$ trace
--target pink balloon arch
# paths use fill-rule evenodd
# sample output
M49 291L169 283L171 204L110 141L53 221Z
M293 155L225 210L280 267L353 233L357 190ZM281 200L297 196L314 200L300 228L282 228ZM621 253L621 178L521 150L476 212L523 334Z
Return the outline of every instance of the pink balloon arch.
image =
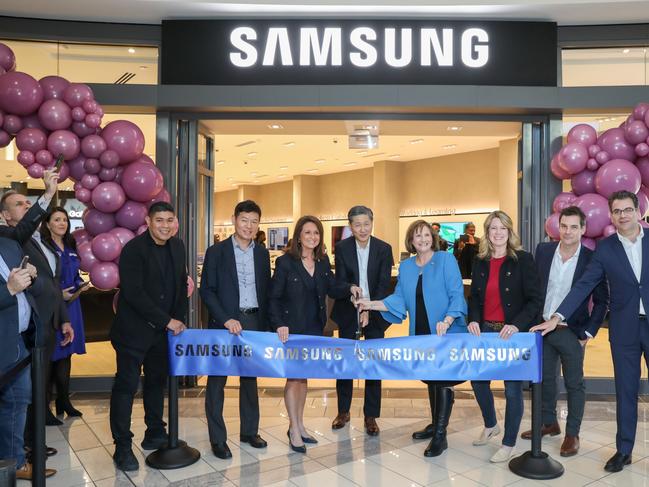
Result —
M0 147L5 147L15 138L18 151L17 160L33 178L41 178L45 169L53 167L58 157L63 156L64 162L60 171L59 183L68 178L74 181L75 197L89 208L83 215L84 229L72 233L77 241L82 270L90 273L90 280L96 288L107 290L119 287L118 261L122 248L133 236L146 230L144 218L150 205L158 201L169 201L169 194L164 188L163 176L150 158L144 154L145 138L140 128L134 123L124 120L113 121L102 127L103 108L95 99L91 87L80 83L72 83L60 76L47 76L38 80L26 73L16 71L16 57L9 47L0 42Z
M559 239L559 212L567 206L576 205L583 210L587 217L585 237L581 240L583 244L593 249L597 240L608 236L616 231L610 220L607 198L616 191L625 190L635 193L638 197L641 215L645 217L649 209L649 103L640 103L634 107L632 113L620 127L607 130L598 135L595 129L587 124L576 125L568 133L566 143L553 158L551 162L551 171L558 179L571 181L571 192L561 192L555 199L552 206L553 213L547 218L545 225L546 233L554 240Z

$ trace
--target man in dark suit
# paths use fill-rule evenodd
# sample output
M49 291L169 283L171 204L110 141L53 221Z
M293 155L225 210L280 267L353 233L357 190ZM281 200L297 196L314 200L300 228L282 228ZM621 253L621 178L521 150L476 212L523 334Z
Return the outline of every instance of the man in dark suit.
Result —
M176 335L184 331L188 307L186 257L185 247L181 240L172 236L175 217L174 209L169 203L159 202L151 205L146 220L149 230L127 242L121 253L119 265L120 279L120 290L116 314L110 333L111 341L116 353L117 367L110 403L110 425L115 445L114 462L119 469L126 471L137 470L140 466L132 451L132 433L130 429L133 399L139 385L141 369L144 369L143 395L146 429L141 445L144 450L152 450L164 447L168 444L168 437L163 419L164 391L168 375L168 349L167 330Z
M31 382L29 365L17 371L19 364L29 359L29 349L33 344L35 335L43 332L31 293L29 289L37 275L36 267L28 264L24 270L19 267L24 254L19 245L14 241L0 237L0 375L3 379L0 389L0 459L5 460L12 459L16 460L16 479L32 480L32 466L23 449L23 440L28 406L31 402ZM46 476L50 477L57 472L52 469L46 469Z
M609 339L612 353L616 389L617 417L616 454L605 464L605 471L618 472L631 462L637 424L637 407L642 354L649 361L649 324L645 313L649 308L649 241L639 223L641 217L636 194L626 191L618 191L609 196L609 208L613 225L618 229L616 233L599 241L591 261L585 272L549 320L532 328L531 331L541 331L546 334L554 330L560 322L571 318L597 286L604 280L608 280L610 295Z
M567 457L577 455L579 448L579 433L585 405L585 390L583 368L584 348L589 335L595 336L606 314L608 301L608 287L606 282L601 282L592 294L594 308L589 312L589 300L583 301L580 307L570 318L567 323L562 323L551 333L545 336L543 350L542 414L543 418L542 436L548 435L555 436L561 432L556 413L558 363L560 358L562 364L564 381L568 396L568 412L565 437L560 449L561 456ZM550 318L572 287L584 273L588 264L591 260L593 252L581 244L581 238L586 230L586 217L579 207L572 206L561 210L559 222L560 242L544 242L537 246L535 258L544 298L542 317L545 321ZM521 438L531 439L532 435L531 430L522 433Z
M432 228L435 233L439 238L439 250L442 251L448 251L449 245L448 241L442 238L440 233L441 229L441 224L437 222L430 223Z
M210 247L206 252L201 280L200 295L209 312L209 329L226 329L233 334L240 334L243 330L268 331L267 315L268 293L270 282L270 258L267 250L254 242L259 226L262 211L254 201L246 200L237 204L232 219L236 231L231 237ZM209 376L206 393L205 405L212 451L218 458L226 459L232 456L227 443L227 432L223 416L224 390L227 380L226 376ZM258 435L259 421L259 405L256 377L241 377L239 384L240 440L255 448L265 448L268 443Z
M348 220L354 237L342 240L335 245L335 274L337 282L355 284L363 290L363 299L382 300L391 293L391 269L393 264L392 249L390 245L377 238L371 236L373 227L373 211L365 206L355 206L348 211ZM366 432L373 437L380 431L375 419L380 416L381 402L381 380L365 380L364 414ZM354 339L358 327L356 307L347 298L336 300L330 317L338 324L340 338ZM336 385L338 400L338 414L332 424L332 429L341 429L350 419L350 408L352 400L353 380L337 380ZM362 329L366 339L383 338L385 331L389 325L378 312L371 312L368 325Z

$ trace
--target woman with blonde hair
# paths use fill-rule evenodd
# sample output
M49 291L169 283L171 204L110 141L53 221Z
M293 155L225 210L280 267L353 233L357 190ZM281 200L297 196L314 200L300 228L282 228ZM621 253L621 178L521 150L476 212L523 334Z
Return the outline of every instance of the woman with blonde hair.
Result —
M471 291L468 310L468 332L478 336L483 332L499 334L500 339L508 340L515 333L528 330L540 314L543 301L537 272L532 255L522 249L519 238L514 230L511 218L504 211L494 211L487 216L484 225L484 237L480 242L478 254L473 262ZM506 409L505 416L505 431L501 448L489 459L494 463L505 462L511 457L520 426L524 407L521 381L506 381L505 386ZM472 386L483 416L485 426L479 438L472 443L476 446L486 445L489 440L501 432L497 423L493 397L489 381L472 381Z

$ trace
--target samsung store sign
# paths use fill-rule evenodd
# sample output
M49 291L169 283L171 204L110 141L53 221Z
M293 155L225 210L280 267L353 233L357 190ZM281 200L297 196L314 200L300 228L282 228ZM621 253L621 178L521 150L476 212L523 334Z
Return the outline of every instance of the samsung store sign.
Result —
M454 84L477 85L555 86L557 77L557 39L556 24L541 22L514 22L347 20L236 20L164 21L162 29L162 84L253 85L282 84Z

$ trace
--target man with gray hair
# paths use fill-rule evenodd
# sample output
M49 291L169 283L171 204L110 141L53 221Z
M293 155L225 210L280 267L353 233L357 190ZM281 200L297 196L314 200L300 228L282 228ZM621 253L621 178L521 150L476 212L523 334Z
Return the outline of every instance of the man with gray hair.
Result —
M348 213L348 219L353 238L346 238L335 245L335 273L337 281L358 285L363 290L363 298L382 300L391 293L391 269L393 264L392 249L388 243L372 236L373 224L373 213L370 208L363 206L353 206ZM381 380L365 380L364 416L366 433L371 436L376 436L380 431L375 419L380 416L381 398ZM349 299L340 299L335 301L331 317L338 325L340 338L354 339L358 328L358 318L356 309ZM349 422L353 388L353 380L337 380L338 414L332 424L332 429L339 429ZM366 339L383 338L385 331L389 325L378 312L370 312L368 325L362 329Z

